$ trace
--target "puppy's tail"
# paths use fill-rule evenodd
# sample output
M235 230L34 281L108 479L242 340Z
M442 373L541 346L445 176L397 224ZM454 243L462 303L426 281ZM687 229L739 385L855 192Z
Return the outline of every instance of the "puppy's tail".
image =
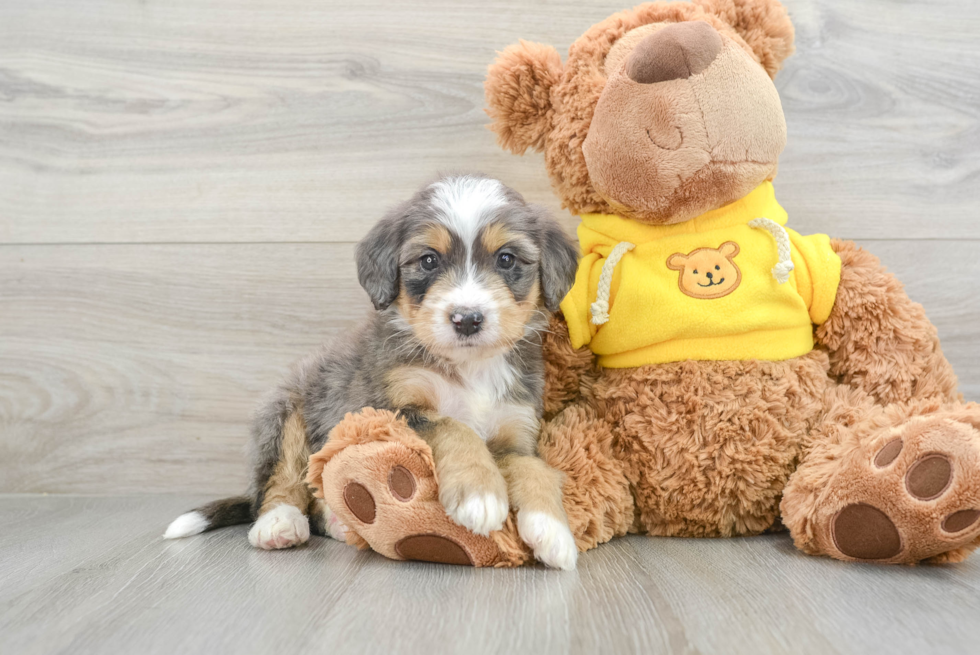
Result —
M252 509L252 499L246 496L238 496L212 502L177 517L168 527L163 536L166 539L174 539L199 534L212 529L239 524L250 523L254 520Z

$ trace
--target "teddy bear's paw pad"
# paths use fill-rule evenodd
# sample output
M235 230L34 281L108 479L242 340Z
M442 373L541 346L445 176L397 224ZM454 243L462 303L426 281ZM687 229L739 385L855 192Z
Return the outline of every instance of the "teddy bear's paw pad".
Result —
M433 535L412 535L399 540L395 545L395 551L401 559L469 566L473 566L474 562L464 548L454 541L446 537L432 534Z
M347 447L332 458L323 470L324 503L334 508L341 525L346 525L353 533L345 535L350 543L365 544L388 558L476 566L494 565L497 561L499 551L493 539L478 535L453 522L439 500L439 489L430 461L403 444L377 441Z
M980 518L980 510L960 510L949 515L942 523L942 528L946 533L955 534L964 531L974 526Z
M350 512L362 523L371 524L375 521L377 510L377 503L369 490L364 485L352 480L346 484L343 494L345 504ZM405 466L395 465L389 472L387 478L387 485L389 493L398 501L405 503L410 502L414 497L418 486L414 475Z
M392 495L398 500L402 502L410 502L416 493L417 485L414 477L409 470L399 465L392 468L388 476L388 488Z
M296 507L286 504L280 504L259 517L248 532L249 543L254 547L267 550L288 548L308 541L310 534L309 522L307 517Z
M846 559L899 563L934 560L943 553L966 547L980 534L980 435L969 425L942 417L931 416L911 420L892 430L890 435L866 455L860 456L840 473L829 491L842 501L828 518L830 548Z
M868 504L856 503L846 507L837 514L832 523L832 534L835 545L840 552L849 557L864 560L877 560L890 559L899 555L902 550L902 541L897 527L884 512Z
M902 451L904 444L902 438L897 438L890 441L878 451L874 458L874 463L877 468L886 468L895 461Z
M919 459L909 468L905 481L906 488L911 496L922 501L928 501L937 499L948 489L952 480L952 464L946 456L939 454L930 454Z
M343 494L344 502L349 511L360 521L366 524L370 524L374 523L376 516L376 503L370 491L363 485L357 482L349 482L345 485Z

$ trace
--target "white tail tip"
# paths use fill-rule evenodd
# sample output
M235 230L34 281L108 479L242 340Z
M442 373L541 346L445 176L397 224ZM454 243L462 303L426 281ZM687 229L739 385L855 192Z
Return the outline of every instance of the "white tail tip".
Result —
M206 530L209 525L207 518L201 512L193 511L181 515L170 524L162 537L166 539L172 539L181 538L202 533Z

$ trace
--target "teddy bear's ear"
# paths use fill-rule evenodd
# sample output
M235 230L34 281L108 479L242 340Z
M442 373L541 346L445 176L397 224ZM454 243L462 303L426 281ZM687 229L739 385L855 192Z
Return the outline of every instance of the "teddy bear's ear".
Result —
M529 148L539 151L543 149L548 135L552 129L551 88L561 79L562 65L559 53L554 47L524 41L520 41L499 53L497 59L489 68L484 87L488 106L487 112L493 121L489 127L498 135L499 144L516 154L522 154Z
M732 27L746 42L756 55L770 76L774 77L781 67L784 60L793 53L795 31L786 9L778 0L695 0L695 4L699 5L707 12L715 15Z

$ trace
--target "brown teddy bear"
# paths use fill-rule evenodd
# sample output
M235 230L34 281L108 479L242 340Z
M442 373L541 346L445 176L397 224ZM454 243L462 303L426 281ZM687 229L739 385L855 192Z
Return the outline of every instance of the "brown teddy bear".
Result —
M572 45L564 65L555 48L524 42L506 48L489 70L486 88L493 131L510 151L540 150L563 205L583 219L578 231L584 259L546 345L548 385L540 454L565 475L565 508L581 551L628 532L665 536L736 536L787 528L802 551L841 559L899 563L960 561L980 542L980 406L963 403L932 324L875 257L847 242L790 230L772 186L787 127L772 78L793 48L793 26L777 0L696 0L690 3L649 3L614 15L591 28ZM438 505L431 453L404 423L389 413L367 410L342 422L326 448L311 459L310 480L350 528L348 540L392 557L485 565L516 565L530 559L512 524L484 539L454 525ZM344 490L354 481L372 497L370 516L359 516L345 503Z

